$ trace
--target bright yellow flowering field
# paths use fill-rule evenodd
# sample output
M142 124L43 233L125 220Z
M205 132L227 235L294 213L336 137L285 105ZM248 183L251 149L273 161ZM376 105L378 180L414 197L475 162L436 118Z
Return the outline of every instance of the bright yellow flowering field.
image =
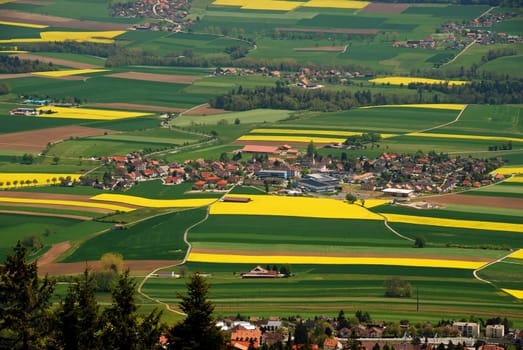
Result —
M34 28L41 29L49 27L48 25L44 25L28 23L16 22L4 21L0 21L0 25L15 26L31 28ZM2 3L1 0L0 3Z
M376 207L381 205L390 203L390 200L386 199L365 199L364 206L367 208L371 208Z
M449 86L456 85L461 85L468 84L470 81L450 80L444 80L424 78L412 77L384 77L382 78L377 78L369 80L369 82L379 84L403 85L407 85L411 83L436 84L448 83Z
M235 6L239 7L242 6L248 2L248 0L215 0L212 4L212 5L219 6Z
M518 299L523 299L523 290L506 289L502 288L503 291L509 294Z
M472 135L450 134L423 133L410 133L403 136L425 137L430 138L444 138L448 139L452 138L456 139L479 140L487 140L491 141L492 140L507 141L522 142L523 144L523 139L519 138L504 137L498 136L492 136Z
M370 2L365 1L339 0L311 0L303 4L303 7L331 8L340 8L357 9L361 9L367 6Z
M133 211L134 209L113 204L99 203L85 202L81 201L65 200L38 199L21 198L4 197L0 197L0 202L9 203L39 204L59 205L72 206L82 207L97 208L126 212Z
M508 256L510 258L523 259L523 249L520 249L516 251Z
M212 198L190 199L163 200L151 199L141 197L125 195L113 194L102 194L89 198L95 200L117 202L127 204L135 205L152 208L165 208L178 207L182 208L195 207L207 206L216 201L216 199Z
M49 31L49 32L40 32L40 38L21 38L0 40L0 43L32 42L62 42L68 40L83 42L89 42L106 44L110 44L114 43L114 37L124 34L127 31L108 31L86 32L65 32Z
M506 175L517 174L523 174L523 167L500 167L502 168L495 169L495 170L490 173L492 174L502 174Z
M348 137L349 136L360 135L364 132L347 131L325 130L298 129L285 129L263 128L257 128L259 129L254 129L250 131L250 133L271 134L306 134L323 135L340 136L344 136ZM387 138L391 137L398 136L397 134L380 134L383 138Z
M40 76L55 77L60 77L67 76L84 74L102 72L109 71L105 69L73 69L71 70L47 71L45 72L33 72L32 74Z
M146 116L153 115L150 113L140 112L136 112L120 111L96 109L78 108L71 108L51 106L38 107L37 110L48 110L50 109L57 113L47 114L41 114L37 117L60 118L83 119L104 120L111 120Z
M367 210L359 205L353 204L338 200L325 198L294 197L263 195L234 195L234 197L247 197L252 200L247 203L237 203L220 201L211 205L210 214L239 215L263 215L306 217L323 218L359 219L374 220L382 220L382 217Z
M369 108L383 108L381 107L390 108L396 108L400 107L405 108L417 108L440 109L457 110L461 111L468 105L464 104L405 104L403 105L383 105L373 106L359 107L364 109Z
M510 182L523 183L523 176L514 176L509 178L505 181L507 182Z
M303 4L302 2L285 1L273 0L246 0L241 9L258 10L267 10L286 11L290 11L295 9Z
M458 228L500 231L506 231L523 233L523 224L521 224L480 221L467 220L449 219L444 218L424 217L396 214L383 214L389 222L404 223L420 225L436 226Z
M52 179L56 178L57 181L54 183L58 183L60 178L65 178L70 177L71 179L76 181L81 175L79 174L70 174L48 173L0 173L0 181L1 183L0 188L11 188L16 186L13 184L14 180L18 182L16 187L22 187L40 185L53 184ZM24 183L28 180L32 181L37 180L37 183L26 184ZM24 181L23 186L19 182ZM10 182L9 186L6 182Z
M343 143L347 138L331 138L311 136L291 136L269 135L243 135L236 140L241 141L268 141L287 142L308 143L312 141L317 144L326 143Z
M316 264L325 265L373 265L423 267L447 268L470 269L476 269L484 265L485 262L455 260L423 259L425 258L403 258L371 257L337 257L315 256L301 256L259 255L213 254L195 253L191 252L187 261L195 262L218 263L236 263L257 264L261 262L265 264L303 264L312 265Z

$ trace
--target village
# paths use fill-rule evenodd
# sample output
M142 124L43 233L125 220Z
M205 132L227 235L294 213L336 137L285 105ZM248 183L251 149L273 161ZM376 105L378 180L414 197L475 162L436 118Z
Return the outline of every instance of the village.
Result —
M218 160L198 159L167 163L161 159L143 158L139 152L125 155L104 156L98 159L110 169L104 175L102 181L96 178L80 177L80 184L111 190L124 190L142 181L160 179L166 186L174 186L184 182L191 182L194 191L225 191L238 184L258 186L268 192L283 195L299 196L304 195L339 195L342 199L349 192L357 192L358 199L385 195L397 197L413 197L425 194L434 194L465 190L490 185L505 178L503 174L491 174L492 170L504 164L500 158L484 159L469 157L460 157L452 158L445 154L438 154L432 151L426 154L420 151L413 155L388 152L384 152L378 157L372 160L364 156L349 158L346 152L342 152L340 157L326 156L319 155L310 144L306 153L287 145L275 146L247 145L235 151L231 160L225 152Z

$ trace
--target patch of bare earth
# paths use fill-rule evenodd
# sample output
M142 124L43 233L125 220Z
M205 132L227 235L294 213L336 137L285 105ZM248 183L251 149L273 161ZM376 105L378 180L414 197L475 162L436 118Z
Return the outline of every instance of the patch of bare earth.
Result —
M26 215L37 216L54 217L69 218L71 219L87 221L92 220L92 218L88 216L75 215L69 214L50 213L40 212L25 211L15 210L1 210L0 208L0 213L11 214Z
M103 214L107 214L115 211L107 209L102 208L98 208L78 206L74 206L53 204L45 204L37 203L39 204L27 203L18 203L0 202L0 207L5 206L14 207L12 206L20 207L43 208L63 210L70 210L86 212L96 213ZM44 213L48 216L52 216L54 214L48 213ZM85 220L89 220L92 218L88 217L89 218Z
M365 35L363 34L373 35L378 33L380 31L377 29L362 29L350 28L328 29L302 28L288 27L290 28L279 27L274 29L277 31L300 32L328 33L356 34L360 34Z
M327 46L323 47L314 47L298 48L294 48L294 51L313 51L332 52L342 52L345 50L345 46Z
M141 206L116 202L109 201L105 201L91 200L90 197L92 196L76 195L63 194L49 193L17 192L11 191L6 191L1 194L2 197L17 198L21 198L29 200L32 199L59 200L64 200L97 204L103 203L106 204L112 204L132 209L136 209L141 208ZM102 213L107 212L107 209L85 207L86 211L98 212ZM73 206L61 205L62 209L84 208L80 206ZM56 207L54 204L45 204L46 208L51 206ZM29 205L34 206L33 203Z
M58 243L54 245L39 259L38 260L37 265L40 269L41 266L47 265L51 263L71 247L70 243L67 241L59 243Z
M80 126L63 126L65 127L60 127L29 131L3 134L0 140L0 149L17 150L39 152L45 149L48 143L54 143L65 140L71 137L83 137L100 135L114 133L112 130L86 127ZM29 116L13 116L13 118L36 118Z
M514 209L519 209L523 210L523 198L496 197L490 196L464 195L465 194L449 194L451 195L446 195L429 197L425 198L426 201L441 204L452 204L476 206L487 207L501 208Z
M7 9L3 9L0 13L0 21L6 21L28 23L53 26L54 27L68 28L83 29L92 31L101 30L126 30L130 26L126 24L122 24L91 21L83 21L69 18L31 13Z
M368 5L364 8L360 10L360 12L377 13L397 14L401 13L406 10L409 6L408 4L381 3L375 3L373 2Z
M164 112L183 112L185 109L160 106L149 105L126 103L120 103L114 102L116 103L96 103L88 104L89 107L95 107L112 109L116 109L137 111L141 111Z
M12 54L9 56L13 57L17 56L21 59L32 60L38 60L42 62L49 63L56 65L64 66L69 67L81 69L93 69L100 68L100 66L68 60L48 57L38 55L30 54L22 53L24 54ZM35 75L30 75L33 76Z
M315 256L338 257L376 257L376 254L349 252L345 253L341 252L322 252L300 251L262 251L240 250L209 249L200 248L196 248L191 251L194 253L206 254L235 255L263 256L267 255L274 256ZM493 260L488 258L476 257L450 256L436 255L428 255L424 254L421 256L425 259L454 260L474 261L487 262ZM397 258L414 257L417 255L386 254L380 254L379 258Z
M231 112L223 109L213 108L208 104L204 104L206 105L199 106L195 108L193 108L183 113L186 115L195 115L195 116L199 115L203 116L208 115L222 114Z
M30 77L35 76L30 73L15 73L13 74L0 74L0 79L13 79Z
M133 72L125 72L121 73L116 73L105 76L110 77L117 78L137 80L149 81L169 83L190 84L194 81L202 78L199 76L186 76L182 75L162 74L147 73Z

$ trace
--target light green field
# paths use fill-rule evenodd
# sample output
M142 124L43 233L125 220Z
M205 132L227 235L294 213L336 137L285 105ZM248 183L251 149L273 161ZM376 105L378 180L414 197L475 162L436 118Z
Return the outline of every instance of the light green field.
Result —
M221 114L204 116L191 116L185 115L175 118L171 123L172 125L182 127L204 125L211 125L225 122L229 124L234 124L235 120L239 118L240 124L267 123L276 122L284 119L288 117L290 112L285 110L257 109L259 110L253 110L242 112L233 112Z

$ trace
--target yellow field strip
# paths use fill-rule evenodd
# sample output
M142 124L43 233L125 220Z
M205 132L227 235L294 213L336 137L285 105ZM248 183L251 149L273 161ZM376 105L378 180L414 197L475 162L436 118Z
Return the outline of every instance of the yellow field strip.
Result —
M252 199L247 203L240 203L219 201L210 206L210 215L257 215L286 216L324 218L357 219L376 220L384 220L380 216L367 210L359 205L353 204L338 200L326 198L292 197L264 195L234 195L234 197L242 197Z
M152 199L134 196L114 194L102 194L89 198L95 200L116 202L135 205L152 208L176 208L174 207L182 208L197 207L206 206L211 204L217 200L214 198L188 199L160 200Z
M195 253L191 252L187 261L194 262L217 263L276 264L291 264L295 265L300 264L313 265L317 264L322 265L373 265L396 266L421 267L446 268L467 269L476 269L484 266L486 262L455 260L446 260L418 258L393 258L371 257L337 257L315 256L294 256L290 255L286 256L274 255L247 255L225 254L213 254Z
M503 291L509 294L518 299L523 299L523 290L506 289L502 288Z
M32 28L41 29L49 27L48 25L44 25L28 23L19 22L1 21L0 20L0 25L14 26ZM1 5L1 0L0 3Z
M71 108L51 106L38 107L37 110L51 110L57 113L45 114L40 114L39 117L56 118L86 119L101 120L110 120L139 117L153 115L152 113L138 112L117 111L111 110L94 109L80 108Z
M516 251L508 256L508 258L510 258L523 259L523 249L520 249Z
M232 6L241 7L242 9L261 10L271 10L290 11L300 7L330 8L353 9L360 9L365 7L370 3L366 1L342 0L311 0L307 2L273 0L215 0L211 5L220 6Z
M79 201L65 200L56 200L38 199L22 198L4 197L0 197L0 202L9 203L41 204L58 205L70 206L85 207L106 209L116 211L128 212L136 209L116 205L103 203L96 203Z
M523 183L523 176L514 176L509 178L508 179L504 181L507 182L512 182L519 183Z
M437 226L455 228L460 228L495 231L505 231L523 233L523 224L505 223L484 221L462 220L430 217L393 214L383 214L389 222L396 223L403 223L419 225Z
M72 174L50 173L0 173L0 188L26 187L30 186L52 184L59 183L61 178L65 179L69 177L71 180L76 181L82 174ZM33 183L28 184L25 182L28 180ZM56 181L52 181L53 177ZM14 184L15 180L18 183ZM21 183L23 180L24 184ZM36 180L36 183L33 181Z
M523 174L523 167L502 167L491 171L491 174L501 174L505 175L518 174Z
M445 80L424 78L412 77L403 77L397 76L399 77L389 77L377 78L369 80L369 82L379 84L403 85L407 85L411 83L434 84L442 84L446 83L450 86L457 85L464 85L470 83L469 81L453 80Z
M30 51L14 50L0 50L0 53L16 54L20 54L27 53Z
M346 141L346 138L332 138L309 136L290 136L268 135L243 135L236 140L239 141L264 141L287 142L308 143L313 142L319 144L326 143L324 144L333 143L342 143Z
M402 136L422 137L433 138L456 139L476 140L503 141L508 141L519 142L523 143L523 138L515 138L499 136L491 136L473 135L451 134L446 134L424 133L418 133L409 133Z
M390 200L386 199L365 199L364 206L366 208L372 208L385 204L389 204L390 202Z
M263 128L257 128L259 129L254 129L250 131L250 133L271 134L308 134L321 135L344 136L349 136L360 135L364 132L348 131L324 130L299 129L285 129ZM398 136L397 134L380 134L383 138L387 138L391 137Z
M440 109L457 110L461 111L468 105L464 104L404 104L402 105L383 105L371 106L359 107L363 109L376 108L419 108L436 109Z
M0 40L0 43L36 42L59 42L68 41L89 42L106 44L110 44L114 43L114 37L124 34L127 31L107 31L85 32L67 32L49 31L40 33L40 38L20 38Z
M109 70L105 69L73 69L71 70L60 70L56 71L34 72L30 74L41 76L48 77L59 77L75 75L94 73L101 72L105 72Z

